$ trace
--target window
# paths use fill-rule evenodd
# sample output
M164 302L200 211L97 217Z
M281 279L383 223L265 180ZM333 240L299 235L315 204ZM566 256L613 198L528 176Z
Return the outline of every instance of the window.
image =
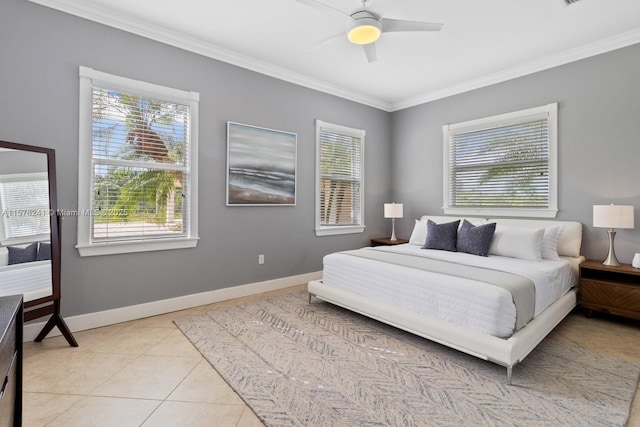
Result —
M25 173L5 175L0 175L0 209L2 213L0 224L0 242L4 245L50 240L49 190L48 173L44 173Z
M364 199L363 194L364 142L365 131L332 124L316 120L316 235L320 236L363 232L365 227L363 221Z
M540 217L555 217L557 212L557 103L544 106L467 122L443 126L444 160L444 212L450 214Z
M194 247L197 243L197 167L197 140L198 94L164 87L98 72L88 68L80 67L80 115L78 249L82 256Z

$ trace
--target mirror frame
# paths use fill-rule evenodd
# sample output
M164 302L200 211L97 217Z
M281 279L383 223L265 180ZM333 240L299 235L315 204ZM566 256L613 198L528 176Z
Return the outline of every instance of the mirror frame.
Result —
M30 301L24 303L24 321L30 321L47 315L51 316L43 329L34 341L40 342L56 325L72 347L77 347L78 345L66 324L60 313L61 285L61 218L57 206L57 196L55 150L50 148L28 145L6 141L0 141L0 147L4 148L45 154L47 158L47 165L49 196L50 222L51 258L52 272L52 291L51 295Z

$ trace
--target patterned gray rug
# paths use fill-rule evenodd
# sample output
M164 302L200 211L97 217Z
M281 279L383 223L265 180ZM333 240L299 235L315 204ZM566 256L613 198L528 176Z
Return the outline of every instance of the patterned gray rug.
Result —
M508 387L504 368L431 342L315 299L309 305L306 291L302 290L240 304L177 320L176 324L213 366L267 426L551 426L621 426L625 424L640 372L640 366L547 339L519 365L514 368L513 385Z

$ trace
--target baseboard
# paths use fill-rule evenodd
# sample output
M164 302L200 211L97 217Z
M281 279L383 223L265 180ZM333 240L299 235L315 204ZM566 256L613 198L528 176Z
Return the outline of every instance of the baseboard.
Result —
M66 317L65 321L72 332L76 332L115 324L144 318L237 298L253 295L303 284L313 280L320 280L323 272L310 273L232 287L141 304L81 315ZM47 321L24 324L24 342L33 341ZM47 337L61 335L59 329L55 328Z

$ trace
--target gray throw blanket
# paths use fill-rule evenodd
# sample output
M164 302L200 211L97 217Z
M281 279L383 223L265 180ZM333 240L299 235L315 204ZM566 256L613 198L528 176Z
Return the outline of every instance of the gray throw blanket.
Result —
M535 307L535 290L534 283L526 277L502 271L478 267L447 261L437 260L413 255L366 249L361 249L341 252L341 253L403 266L482 282L505 289L511 293L516 309L516 331L523 327L533 318Z

